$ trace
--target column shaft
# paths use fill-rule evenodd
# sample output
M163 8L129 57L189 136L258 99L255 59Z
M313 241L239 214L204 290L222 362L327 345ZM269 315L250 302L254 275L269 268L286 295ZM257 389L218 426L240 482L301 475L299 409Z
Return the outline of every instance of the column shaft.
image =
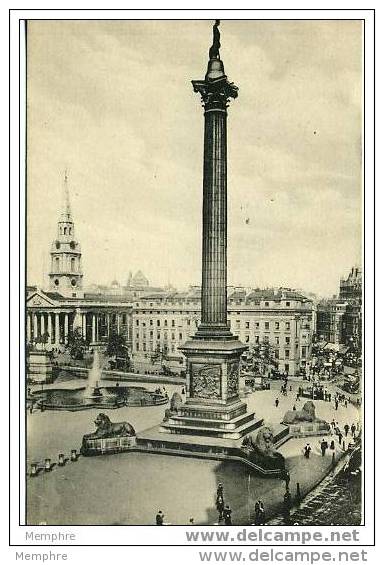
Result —
M227 327L227 214L227 180L226 161L227 157L226 110L206 110L205 118L203 199L202 284L202 326Z
M55 339L54 343L58 346L60 343L60 326L59 313L55 313Z
M92 314L92 342L95 343L96 341L96 318L95 314Z
M49 312L48 311L47 326L47 331L49 335L48 339L48 343L52 344L52 316L51 318L52 314Z

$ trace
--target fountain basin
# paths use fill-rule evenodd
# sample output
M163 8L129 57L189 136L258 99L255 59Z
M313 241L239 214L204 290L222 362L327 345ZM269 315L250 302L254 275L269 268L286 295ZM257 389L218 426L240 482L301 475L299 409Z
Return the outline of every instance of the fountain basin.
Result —
M97 395L89 394L89 387L84 387L73 389L54 388L41 391L36 391L32 394L34 399L37 401L37 405L46 409L75 411L96 408L102 408L113 409L125 406L139 407L142 406L155 406L168 403L168 396L149 390L144 387L130 386L108 386L104 387L97 387Z

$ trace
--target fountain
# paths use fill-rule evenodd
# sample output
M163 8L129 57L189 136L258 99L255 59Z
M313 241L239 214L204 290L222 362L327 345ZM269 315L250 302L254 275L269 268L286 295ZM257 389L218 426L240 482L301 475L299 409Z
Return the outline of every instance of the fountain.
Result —
M88 383L86 388L84 392L84 398L99 398L103 395L99 386L99 382L101 378L101 371L100 366L99 351L96 347L94 351L93 362L92 367L88 374Z
M162 393L159 389L151 391L142 386L117 386L119 383L114 386L100 386L102 375L99 350L95 347L92 366L88 374L87 384L85 387L69 389L67 388L51 388L43 390L36 390L30 395L36 400L36 404L43 409L62 410L75 411L94 408L105 408L112 409L119 408L123 406L150 406L166 404L169 400L167 395Z

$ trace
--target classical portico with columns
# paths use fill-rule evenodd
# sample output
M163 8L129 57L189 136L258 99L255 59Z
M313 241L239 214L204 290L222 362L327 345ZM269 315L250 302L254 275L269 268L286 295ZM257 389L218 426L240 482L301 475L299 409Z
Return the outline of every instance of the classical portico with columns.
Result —
M90 344L104 343L112 333L125 336L128 346L131 341L131 325L132 303L124 301L124 297L119 297L119 300L85 299L68 299L56 293L38 289L27 297L26 325L26 333L27 343L34 343L45 335L46 348L51 349L67 343L70 335L79 327L82 337Z

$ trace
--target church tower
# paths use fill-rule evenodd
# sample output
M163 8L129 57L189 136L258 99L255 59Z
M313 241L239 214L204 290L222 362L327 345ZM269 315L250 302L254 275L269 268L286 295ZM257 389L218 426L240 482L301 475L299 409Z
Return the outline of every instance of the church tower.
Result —
M49 274L49 290L59 292L63 297L74 298L83 297L82 282L83 278L81 260L81 248L75 237L74 223L72 217L69 198L68 177L65 171L63 193L63 206L57 227L57 239L52 243L50 252L51 260L51 266Z

